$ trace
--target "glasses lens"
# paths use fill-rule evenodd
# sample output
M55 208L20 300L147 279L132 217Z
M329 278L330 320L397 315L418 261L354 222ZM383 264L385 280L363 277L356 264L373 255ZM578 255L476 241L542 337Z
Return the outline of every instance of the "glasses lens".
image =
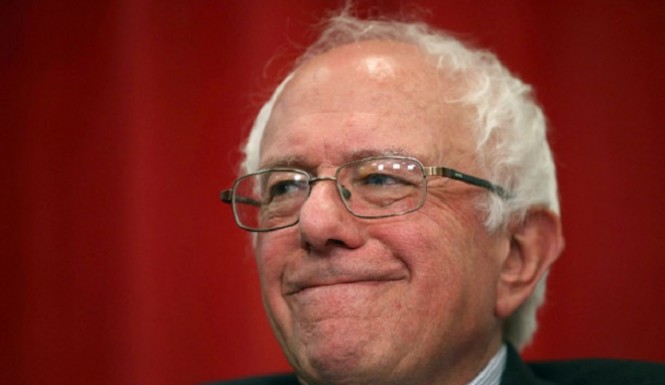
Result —
M271 170L248 175L237 180L233 192L233 207L237 222L242 227L252 230L267 230L287 226L297 222L299 210L309 193L309 177L303 173L288 171Z
M422 206L425 196L425 177L420 163L413 159L397 157L381 157L368 159L348 164L340 169L338 173L338 184L347 208L357 216L366 217L380 217L406 213L417 209Z

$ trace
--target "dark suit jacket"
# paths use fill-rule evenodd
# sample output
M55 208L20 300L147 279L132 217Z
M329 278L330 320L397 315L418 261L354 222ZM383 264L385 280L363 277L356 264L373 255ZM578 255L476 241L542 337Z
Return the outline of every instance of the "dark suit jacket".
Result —
M511 346L508 347L506 366L501 379L501 385L665 385L665 365L661 364L630 361L595 359L525 363ZM212 383L208 385L299 385L296 376L292 374L278 375Z

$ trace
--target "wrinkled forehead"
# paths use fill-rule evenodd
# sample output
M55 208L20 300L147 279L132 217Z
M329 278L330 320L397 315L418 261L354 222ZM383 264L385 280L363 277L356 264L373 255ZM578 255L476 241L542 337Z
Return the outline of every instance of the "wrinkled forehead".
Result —
M296 72L276 101L262 140L261 149L274 142L275 137L284 134L286 128L299 125L309 116L325 114L343 114L347 116L369 114L383 118L383 124L390 124L390 119L411 120L411 131L402 131L403 135L435 136L440 139L442 129L448 138L468 134L460 131L460 122L468 115L468 111L457 104L445 102L453 98L458 86L452 77L437 69L433 59L418 47L410 44L392 41L366 41L341 46L314 57L302 65Z

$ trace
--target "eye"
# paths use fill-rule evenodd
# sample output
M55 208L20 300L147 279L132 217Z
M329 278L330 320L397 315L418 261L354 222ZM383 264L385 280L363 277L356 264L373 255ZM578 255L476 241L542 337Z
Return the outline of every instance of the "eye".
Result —
M269 201L278 198L282 198L290 194L294 194L303 191L307 189L307 183L303 183L302 181L290 180L284 180L271 184L269 190Z
M363 177L363 184L368 185L379 186L383 186L399 184L403 184L404 182L393 176L385 174L371 174Z

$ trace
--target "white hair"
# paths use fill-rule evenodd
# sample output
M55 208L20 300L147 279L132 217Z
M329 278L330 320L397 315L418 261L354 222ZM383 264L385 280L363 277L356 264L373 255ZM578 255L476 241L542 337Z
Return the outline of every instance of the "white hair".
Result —
M456 103L471 108L475 113L470 129L476 140L475 160L488 179L511 192L510 199L504 199L491 193L479 204L486 213L486 228L494 232L516 217L523 219L528 209L534 206L546 207L559 215L559 207L554 163L546 136L546 125L543 113L533 97L531 87L510 73L491 52L470 47L444 31L436 30L421 22L408 22L382 19L366 20L355 17L347 9L329 19L319 38L298 60L299 65L315 56L342 45L369 40L389 40L411 44L418 47L430 57L440 71L463 81L461 94L443 101L443 103ZM545 274L529 299L504 323L503 338L520 349L530 341L537 327L536 312L544 300L547 274ZM244 148L245 158L241 166L243 174L258 170L260 143L276 100L292 77L293 71L278 86L270 99L260 110Z

